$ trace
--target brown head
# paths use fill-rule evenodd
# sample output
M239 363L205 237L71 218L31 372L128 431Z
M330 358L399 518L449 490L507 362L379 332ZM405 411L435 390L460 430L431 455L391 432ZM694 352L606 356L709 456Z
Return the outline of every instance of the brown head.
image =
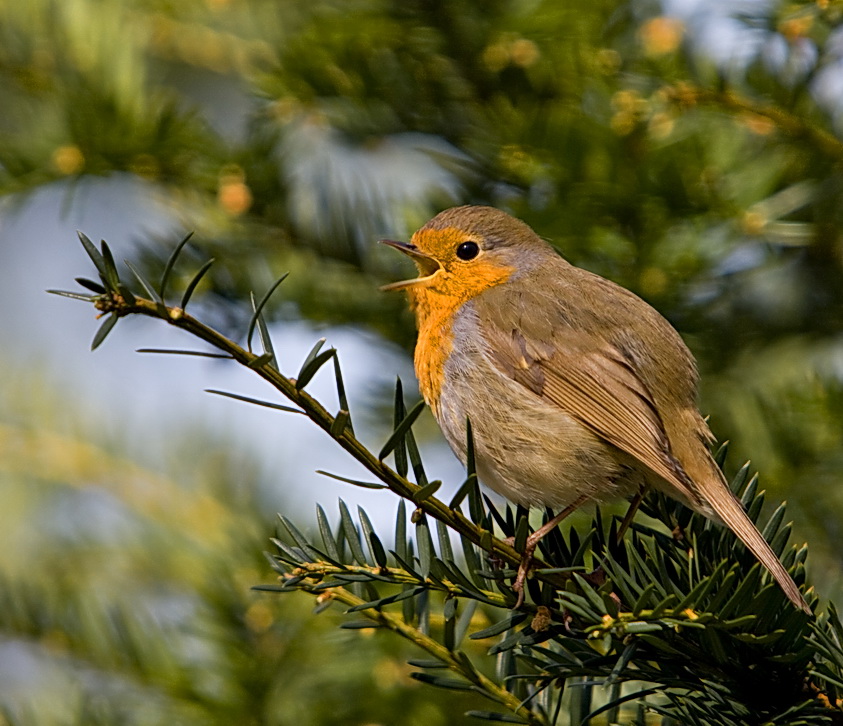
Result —
M554 254L551 248L525 223L497 209L483 206L460 206L443 211L417 231L409 244L386 240L382 241L413 258L419 270L419 277L386 285L383 290L407 289L414 299L429 292L462 301L473 298L484 290L518 276L518 273L540 264L547 256Z

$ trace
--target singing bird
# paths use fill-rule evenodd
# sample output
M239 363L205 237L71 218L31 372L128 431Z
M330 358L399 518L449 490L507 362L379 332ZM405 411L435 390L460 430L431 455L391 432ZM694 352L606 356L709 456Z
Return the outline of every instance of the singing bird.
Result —
M655 487L700 513L729 527L773 576L792 603L810 614L810 608L790 576L732 493L707 448L713 437L696 404L698 376L694 359L677 332L655 309L631 292L610 281L567 263L524 222L492 207L465 206L444 210L416 232L409 243L382 240L414 259L420 276L388 285L383 289L407 291L417 321L418 336L414 359L420 389L455 454L466 462L466 421L471 421L479 479L512 502L560 508L564 511L531 536L516 584L521 599L527 561L539 538L572 509L589 500L603 501Z

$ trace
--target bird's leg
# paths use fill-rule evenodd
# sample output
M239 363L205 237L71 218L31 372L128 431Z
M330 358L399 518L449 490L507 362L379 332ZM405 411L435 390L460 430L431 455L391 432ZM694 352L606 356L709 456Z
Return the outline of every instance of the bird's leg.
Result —
M643 484L633 498L617 532L616 539L616 543L620 544L625 533L631 524L633 519L639 508L648 490L648 486Z
M560 512L534 532L527 538L516 578L512 588L518 594L515 609L519 608L524 602L524 589L528 572L532 563L534 553L540 541L550 532L554 529L568 516L588 500L589 495L582 495L573 503Z
M622 542L624 534L629 528L648 490L647 484L642 484L633 498L617 532L615 541L618 545ZM596 569L584 576L586 580L595 585L602 585L605 580L605 573L602 561L596 568Z

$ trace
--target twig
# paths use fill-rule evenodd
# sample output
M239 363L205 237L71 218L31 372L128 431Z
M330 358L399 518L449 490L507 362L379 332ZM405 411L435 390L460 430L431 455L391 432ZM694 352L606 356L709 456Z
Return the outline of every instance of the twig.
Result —
M525 707L520 698L498 685L478 671L468 657L460 651L450 651L442 645L396 616L380 610L369 609L361 612L365 617L392 631L421 648L446 665L452 671L462 676L471 683L485 696L501 704L531 724L538 726L545 726L547 722L537 713ZM350 607L361 605L364 601L343 587L338 587L327 590L312 590L304 583L299 583L296 587L313 595L323 597L327 596Z

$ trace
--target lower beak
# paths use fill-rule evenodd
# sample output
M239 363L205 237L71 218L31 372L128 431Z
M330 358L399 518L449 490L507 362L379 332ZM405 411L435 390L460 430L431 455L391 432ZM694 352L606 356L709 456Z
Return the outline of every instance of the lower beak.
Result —
M419 277L412 279L396 282L385 285L380 288L383 291L390 291L403 289L417 284L432 277L442 268L439 262L432 257L420 251L414 244L390 240L383 239L379 242L394 248L412 258L416 265L419 271Z

